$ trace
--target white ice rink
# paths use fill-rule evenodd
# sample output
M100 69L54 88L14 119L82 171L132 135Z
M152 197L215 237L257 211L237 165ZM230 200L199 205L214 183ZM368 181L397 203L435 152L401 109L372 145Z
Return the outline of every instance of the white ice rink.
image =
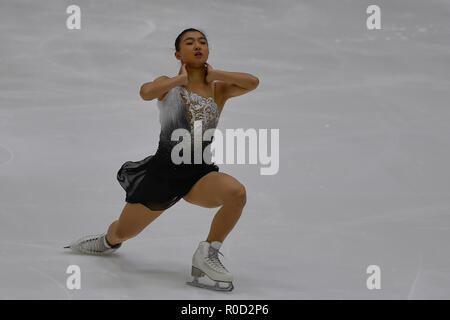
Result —
M283 0L222 1L112 0L0 0L0 299L450 299L450 26L450 2L446 0L319 0L315 1ZM216 209L201 208L181 200L136 237L127 241L113 256L103 257L74 254L62 247L82 235L101 233L121 214L126 194L115 178L118 170L125 161L136 161L156 152L160 128L156 101L143 101L138 94L140 86L160 75L177 76L180 64L174 56L174 39L184 28L196 27L206 32L210 47L209 62L214 69L250 73L261 79L258 89L227 101L217 129L235 128L280 129L280 167L277 175L260 176L260 165L220 164L220 171L232 175L246 186L247 200L241 219L223 244L221 260L235 276L235 289L230 293L213 292L184 285L189 280L192 255L199 241L205 240ZM382 30L366 29L367 5L380 5ZM81 30L66 29L67 7L73 3L81 7ZM67 266L78 265L81 269L81 290L66 289ZM366 283L370 264L381 269L381 289L368 290Z

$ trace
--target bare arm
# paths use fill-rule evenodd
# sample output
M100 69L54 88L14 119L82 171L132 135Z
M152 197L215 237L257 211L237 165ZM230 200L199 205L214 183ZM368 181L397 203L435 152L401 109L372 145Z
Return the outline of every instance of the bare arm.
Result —
M149 101L154 99L160 97L172 88L182 84L183 82L181 77L178 75L171 78L166 76L161 76L155 79L154 81L145 83L141 86L140 91L140 95L143 100Z
M256 77L248 73L236 72L231 72L219 70L215 69L210 71L213 73L212 78L215 80L220 80L229 83L246 90L254 90L259 84L259 79Z
M253 75L248 73L236 72L231 72L214 69L206 62L207 68L207 82L215 80L220 80L216 82L216 87L219 93L220 92L224 102L229 98L242 95L253 90L257 88L259 84L259 79Z

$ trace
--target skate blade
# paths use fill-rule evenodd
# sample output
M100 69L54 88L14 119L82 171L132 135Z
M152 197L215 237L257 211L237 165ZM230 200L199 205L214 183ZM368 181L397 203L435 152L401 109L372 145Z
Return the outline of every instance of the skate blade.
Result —
M63 247L66 248L71 249L72 252L75 253L83 255L96 256L106 256L111 255L116 251L107 252L109 251L101 252L94 252L81 250L75 247L73 247L69 245L70 246Z
M210 285L202 283L195 279L194 280L190 282L186 282L186 284L192 286L205 289L216 291L231 292L234 288L233 284L231 281L230 283L224 282L217 282L213 285ZM226 286L221 287L221 284L226 284Z

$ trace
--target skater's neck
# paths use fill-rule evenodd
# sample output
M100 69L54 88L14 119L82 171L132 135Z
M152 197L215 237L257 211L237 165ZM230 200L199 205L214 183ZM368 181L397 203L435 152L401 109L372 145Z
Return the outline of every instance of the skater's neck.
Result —
M205 79L206 69L204 65L196 66L189 65L185 67L188 74L189 82L187 86L184 87L188 87L192 89L203 88L208 85L208 84Z

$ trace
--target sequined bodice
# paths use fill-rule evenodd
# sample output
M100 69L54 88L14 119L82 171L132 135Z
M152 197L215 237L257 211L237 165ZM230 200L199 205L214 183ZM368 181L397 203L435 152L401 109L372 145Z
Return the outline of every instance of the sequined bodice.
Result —
M208 129L217 127L219 116L218 107L213 98L214 97L210 97L206 98L196 93L189 91L185 87L181 87L180 93L186 105L188 118L192 131L194 127L194 121L198 120L202 120L202 127L203 131Z
M219 112L217 104L212 97L206 98L196 93L192 92L181 86L176 86L169 90L163 99L157 101L157 105L160 111L160 116L161 130L160 139L167 141L171 141L172 132L180 128L188 130L194 137L194 125L201 123L202 127L202 133L209 129L213 129L217 127L219 119Z
M207 148L212 142L214 138L214 129L218 126L219 114L218 107L212 96L207 98L188 90L181 86L176 86L169 90L163 99L156 102L160 112L159 116L161 125L160 141L158 150L164 150L163 153L169 155L172 149L182 141L185 141L185 130L190 133L190 141L193 146L190 151L202 151L204 159L212 158L210 148ZM199 123L201 126L202 132L201 136L196 134ZM199 137L201 141L201 144L196 143ZM208 130L208 134L206 134L205 130Z

